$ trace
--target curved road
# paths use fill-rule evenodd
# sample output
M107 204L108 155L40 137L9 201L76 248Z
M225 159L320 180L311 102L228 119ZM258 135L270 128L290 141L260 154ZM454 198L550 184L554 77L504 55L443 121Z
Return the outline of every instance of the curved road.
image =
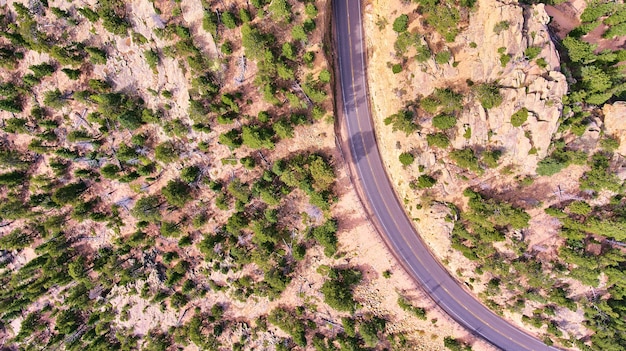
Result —
M333 0L333 9L341 89L345 119L345 130L349 138L347 142L356 173L356 179L377 224L384 234L386 242L409 274L420 283L435 302L455 320L470 331L480 336L492 344L504 350L556 350L516 328L486 308L456 282L431 254L415 230L396 197L385 171L377 146L369 108L364 55L365 51L361 20L361 9L360 0Z

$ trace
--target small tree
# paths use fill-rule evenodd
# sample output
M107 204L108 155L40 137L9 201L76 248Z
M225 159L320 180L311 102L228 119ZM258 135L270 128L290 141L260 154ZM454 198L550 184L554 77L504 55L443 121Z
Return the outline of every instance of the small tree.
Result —
M196 181L202 172L198 166L190 166L185 168L181 171L181 178L184 182L188 183L192 183Z
M232 13L228 11L225 11L222 15L221 19L224 26L228 28L229 29L233 29L237 27L237 20L236 16Z
M446 148L448 147L450 143L449 139L446 134L442 133L436 133L434 134L428 134L427 137L427 142L429 146L435 146L441 148Z
M60 109L66 105L66 101L63 95L60 91L59 89L54 89L56 90L46 92L44 95L44 103L45 105L57 110Z
M161 201L157 195L151 195L138 199L135 205L131 212L132 215L139 220L151 222L155 222L161 219L160 207Z
M192 199L191 193L191 189L188 184L180 180L170 180L166 186L162 189L162 193L165 198L170 205L182 208L188 202Z
M434 117L433 116L432 123L435 128L437 128L443 130L449 129L455 126L457 121L455 117L451 115L441 114Z
M421 189L429 188L433 187L436 183L436 179L428 175L420 175L417 180L417 187Z
M178 154L178 150L171 141L167 141L158 145L155 149L155 159L166 164L171 163L177 160L179 155Z
M480 84L475 86L474 90L483 108L488 109L492 108L497 107L502 103L503 99L502 95L500 93L498 85L494 82L495 83L486 83Z
M285 0L272 0L268 7L268 11L272 14L272 18L276 21L283 21L287 23L291 21L291 7L289 3Z
M515 127L519 127L523 125L527 120L528 116L528 109L524 107L516 112L511 116L511 124Z
M406 14L402 14L394 20L393 26L393 30L398 33L400 33L405 32L408 28L409 17Z
M242 133L241 137L243 144L254 149L259 149L263 148L268 149L274 149L274 143L271 139L273 135L273 130L265 128L256 126L244 126L242 129Z
M591 213L592 209L590 205L583 201L576 201L571 203L568 207L568 208L571 213L585 216Z
M474 152L471 148L466 148L459 150L455 150L450 153L450 157L454 160L459 167L465 168L471 170L475 172L479 172L482 170L479 166L478 159Z
M435 62L439 64L447 64L450 60L452 56L450 52L446 50L447 51L442 51L438 52L435 56Z
M492 168L496 168L498 165L498 161L502 153L500 150L493 150L491 151L486 151L482 153L482 161L487 167Z
M402 165L405 166L411 165L414 161L414 157L411 153L407 152L404 152L399 155L399 160Z
M87 190L87 186L84 182L80 181L81 182L71 183L60 188L52 195L52 199L60 205L64 205L69 203L73 203L79 200L80 195Z
M399 130L404 132L407 136L415 131L419 130L419 126L413 122L414 116L413 112L406 110L402 110L395 114L388 117L384 120L384 125L392 125L393 131Z

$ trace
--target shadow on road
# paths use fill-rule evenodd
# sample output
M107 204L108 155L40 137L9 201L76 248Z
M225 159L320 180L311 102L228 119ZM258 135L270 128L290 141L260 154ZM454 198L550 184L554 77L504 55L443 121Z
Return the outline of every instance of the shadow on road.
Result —
M375 141L373 133L370 131L363 132L357 132L351 135L348 140L348 144L352 149L353 157L355 162L360 163L363 159L363 162L365 158L375 147Z

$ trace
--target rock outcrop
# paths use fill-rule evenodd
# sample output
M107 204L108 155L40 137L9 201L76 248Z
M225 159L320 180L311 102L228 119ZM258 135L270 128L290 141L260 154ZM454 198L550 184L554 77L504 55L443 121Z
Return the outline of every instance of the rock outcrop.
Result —
M620 147L615 151L623 156L626 156L626 102L619 101L612 104L606 104L603 108L605 133L614 137L620 142Z
M523 8L515 1L479 0L470 14L468 26L457 36L455 43L436 42L438 36L421 27L420 20L412 21L410 29L424 35L429 43L432 51L450 50L454 57L448 64L437 64L433 58L423 64L411 59L404 79L387 72L370 69L370 81L387 82L392 89L400 101L410 101L419 96L427 96L439 87L450 87L465 93L467 106L460 116L456 135L451 141L455 148L474 146L501 150L503 163L517 165L520 172L533 173L537 162L546 155L553 135L556 131L563 106L561 99L567 92L567 83L564 75L560 73L559 56L550 38L547 25L550 20L543 4ZM472 95L472 91L467 83L497 82L504 100L500 106L486 111ZM383 52L370 43L370 66L375 65L374 61L398 59L393 53ZM390 96L374 86L371 90L379 118L383 119L401 107L396 104L396 110L384 111L384 106L378 105L376 96ZM511 123L511 116L523 107L530 111L527 121L520 127L514 127ZM415 135L410 142L422 152L429 152L424 138ZM539 52L535 58L529 59L526 50L530 47L538 48ZM421 126L429 127L429 117L419 116ZM471 127L471 135L469 140L462 135ZM508 62L500 60L504 56L509 56ZM386 86L382 83L375 85Z
M476 101L462 115L461 122L473 130L469 141L460 136L453 141L453 145L458 148L467 145L491 146L504 152L503 160L520 166L520 171L532 173L536 162L545 156L558 123L562 110L561 97L567 93L567 83L565 77L560 73L559 56L549 36L547 25L550 20L542 3L525 10L516 3L505 3L493 0L482 0L478 2L478 10L470 16L470 26L458 37L453 49L458 52L455 58L459 63L456 69L456 76L441 77L447 80L482 82L497 82L501 87L504 102L496 108L486 110ZM511 123L511 116L522 108L526 108L529 112L528 121L520 127L514 127ZM542 48L536 60L529 60L525 52L528 47ZM501 55L510 55L510 61L503 67L501 60ZM537 63L537 59L543 59L546 65L542 67ZM499 26L507 28L497 32L494 28Z

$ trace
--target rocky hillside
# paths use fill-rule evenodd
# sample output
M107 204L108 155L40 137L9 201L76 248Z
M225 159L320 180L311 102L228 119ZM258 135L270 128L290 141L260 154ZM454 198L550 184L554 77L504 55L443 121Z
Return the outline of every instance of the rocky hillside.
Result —
M620 67L626 57L626 51L620 48L625 4L596 1L586 8L576 3L579 18L560 26L557 38L544 4L492 0L462 1L446 0L434 4L428 1L394 2L387 7L375 2L366 7L366 34L368 38L368 70L372 106L383 157L397 191L420 234L449 269L492 309L548 342L579 349L621 349L625 340L613 337L621 330L618 310L623 307L623 264L626 260L622 231L626 222L623 212L624 127L622 121L625 77ZM614 317L607 319L607 328L599 327L603 307L608 300Z

